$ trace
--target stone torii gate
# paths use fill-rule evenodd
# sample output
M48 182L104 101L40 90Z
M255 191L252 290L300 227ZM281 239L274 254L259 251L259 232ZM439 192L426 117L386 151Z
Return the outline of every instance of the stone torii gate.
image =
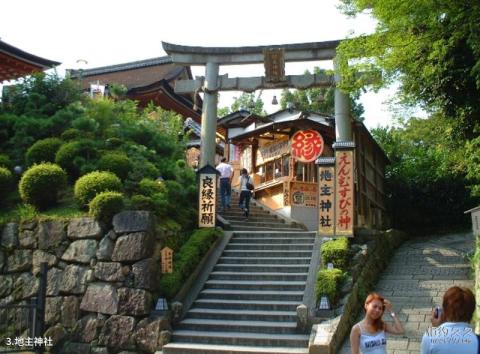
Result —
M172 59L173 63L183 65L200 65L205 66L205 77L198 77L194 80L181 80L176 82L175 92L180 94L204 92L204 99L202 111L200 168L206 165L215 166L215 140L216 136L218 91L239 91L252 92L258 89L294 88L301 89L312 87L325 87L334 86L341 80L336 63L336 49L340 41L331 41L294 44L240 47L209 47L185 46L162 42L163 48ZM335 108L336 142L352 142L351 120L348 95L336 87L335 92ZM313 74L295 75L285 75L285 62L319 61L320 60L334 60L335 76ZM227 74L219 76L219 65L228 65L257 64L264 63L266 73L264 77L243 77L229 78Z

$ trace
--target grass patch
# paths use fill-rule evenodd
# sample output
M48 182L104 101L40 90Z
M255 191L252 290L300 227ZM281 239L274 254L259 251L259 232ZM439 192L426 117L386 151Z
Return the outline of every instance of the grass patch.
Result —
M185 281L195 269L203 257L208 251L213 243L224 234L222 231L214 228L206 228L194 231L194 232L187 241L174 256L173 268L173 272L168 274L163 275L160 281L160 287L161 291L168 299L172 299L176 295L183 285Z

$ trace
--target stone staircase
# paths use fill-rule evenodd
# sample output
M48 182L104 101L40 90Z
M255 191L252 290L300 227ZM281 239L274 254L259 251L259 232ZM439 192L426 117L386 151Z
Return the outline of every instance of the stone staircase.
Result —
M239 202L239 192L232 192L231 208L228 208L224 211L220 211L221 209L219 202L217 206L220 215L230 223L230 229L237 231L304 231L303 225L292 223L288 223L282 218L274 212L267 210L254 200L252 199L250 203L250 211L248 219L245 216L243 210L241 210L238 204Z
M238 206L238 198L232 201L231 208L221 215L231 224L233 234L201 291L182 321L175 326L172 336L172 341L162 349L164 354L179 353L308 353L309 335L297 330L296 308L303 301L310 264L315 243L315 233L303 231L300 226L291 225L258 206L251 205L250 215L247 221Z

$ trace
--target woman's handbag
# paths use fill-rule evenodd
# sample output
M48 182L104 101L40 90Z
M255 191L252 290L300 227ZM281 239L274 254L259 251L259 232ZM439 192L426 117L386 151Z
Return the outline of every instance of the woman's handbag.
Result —
M254 190L254 186L253 184L248 181L250 181L250 177L249 176L246 183L246 187L249 191L253 191Z

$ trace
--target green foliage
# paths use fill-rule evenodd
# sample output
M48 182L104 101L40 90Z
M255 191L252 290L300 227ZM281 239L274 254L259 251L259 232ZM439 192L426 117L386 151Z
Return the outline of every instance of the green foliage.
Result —
M129 158L124 154L116 152L112 152L104 155L101 157L98 163L98 169L105 171L109 171L117 175L120 179L125 180L130 172L132 170L133 166Z
M94 217L96 219L104 222L109 224L113 216L123 210L124 205L124 201L123 194L118 192L110 191L105 191L97 194L89 203L89 215Z
M417 119L413 118L407 121L401 121L394 127L373 129L372 134L386 153L391 162L386 171L386 188L387 204L392 220L393 227L409 230L432 227L441 228L460 226L466 223L469 217L462 213L476 203L469 195L470 182L466 177L466 172L474 166L473 161L467 161L470 157L469 150L465 151L464 142L454 139L454 123L440 115L434 115L428 119Z
M61 79L56 73L52 74L41 73L35 73L23 79L16 85L9 86L2 100L2 111L6 113L11 113L19 116L22 115L40 117L46 117L51 116L61 109L66 107L71 103L82 99L81 92L77 84L68 79Z
M472 191L472 195L480 197L480 137L476 138L466 142L465 151L465 157L467 172L466 176L469 180L471 184Z
M35 165L26 171L20 180L19 187L20 196L24 202L32 205L40 209L44 209L52 206L56 204L58 193L66 187L67 175L63 169L59 166L51 163L44 163L42 164Z
M349 247L348 238L344 237L341 237L334 240L332 240L322 243L321 248L321 254L322 264L333 263L334 267L340 269L345 270L348 264L349 252Z
M84 136L84 133L77 129L73 128L68 128L70 129L66 129L61 135L61 139L65 141L79 140L80 139Z
M318 272L317 276L316 291L317 302L319 301L321 296L324 295L328 297L330 304L334 304L338 301L340 286L343 280L344 276L343 272L339 269L323 269Z
M288 103L292 103L296 109L306 111L322 113L334 116L334 107L335 87L321 87L319 88L311 88L303 90L294 90L284 89L281 96L280 103L282 109L287 108ZM363 121L363 117L364 109L362 104L358 103L359 95L358 93L352 93L350 96L350 104L353 118L359 121ZM319 75L326 75L331 73L318 67L314 67L314 74ZM307 70L304 74L309 75L312 74Z
M222 235L222 231L212 228L207 228L203 229L197 230L190 236L188 240L174 256L173 273L163 275L160 281L160 287L161 291L167 298L172 299L180 289L186 280L195 269L202 258L207 252L215 241Z
M82 174L90 171L94 169L94 163L98 155L95 141L87 139L81 139L83 140L73 141L63 144L56 153L55 162L67 171L69 175L72 179L76 179Z
M26 162L28 166L38 163L47 162L55 162L55 157L58 150L63 143L63 141L57 138L48 138L36 141L27 151L26 156Z
M264 110L264 102L259 96L255 97L255 93L247 93L243 92L239 97L234 97L234 100L230 107L226 107L220 108L218 114L218 118L240 110L246 110L250 112L261 116L265 116L267 114Z
M456 136L470 139L476 136L475 129L479 127L480 102L480 36L477 25L480 14L480 3L475 0L458 1L454 0L425 0L420 2L416 0L405 0L400 3L395 0L378 0L373 2L365 0L343 0L345 13L353 15L367 12L377 20L376 32L367 36L363 35L343 42L337 50L342 59L342 87L349 90L363 88L371 77L355 75L356 72L377 72L374 88L396 81L400 81L401 102L417 104L419 100L426 107L434 110L439 109L446 117L455 119Z
M144 195L147 196L152 196L158 193L164 193L166 192L166 188L165 184L161 181L155 181L151 179L145 178L140 181L139 186L139 192Z
M13 183L13 176L11 172L6 168L2 167L0 167L0 204L3 204L3 202L5 198L11 189L11 187Z
M9 157L10 156L8 156L4 154L0 154L0 167L4 167L5 168L10 169L14 166L13 165Z
M116 191L118 192L122 190L122 184L120 179L113 173L104 171L94 171L79 178L76 182L74 188L74 194L76 199L80 205L85 206L99 193L107 191Z
M133 195L130 199L130 201L129 208L133 210L142 210L155 211L156 207L154 200L150 197L144 195L140 195L136 194L138 195Z

